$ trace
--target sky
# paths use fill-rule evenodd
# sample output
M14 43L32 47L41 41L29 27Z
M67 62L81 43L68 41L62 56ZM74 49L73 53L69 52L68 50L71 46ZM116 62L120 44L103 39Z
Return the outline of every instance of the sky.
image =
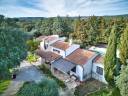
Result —
M128 0L0 0L0 14L5 15L7 17L47 17L62 16L68 16L66 15L73 16L89 16L94 15L98 16L109 15L115 15L128 14Z

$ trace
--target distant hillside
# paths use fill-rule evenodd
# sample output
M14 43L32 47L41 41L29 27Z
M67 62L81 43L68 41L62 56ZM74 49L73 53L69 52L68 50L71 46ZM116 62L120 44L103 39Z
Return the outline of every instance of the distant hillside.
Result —
M38 20L48 18L56 18L54 17L20 17L16 18L22 21L25 21L23 20L27 21ZM106 15L101 17L110 18L120 18L121 17L128 18L128 14L125 14L121 15ZM91 16L80 16L82 19L86 19L90 17ZM79 17L79 16L76 16L72 17L68 17L74 19L75 19ZM63 15L62 18L65 18ZM99 17L101 16L96 16Z
M15 18L20 20L23 21L27 21L38 20L46 18L44 17L17 17L19 18Z

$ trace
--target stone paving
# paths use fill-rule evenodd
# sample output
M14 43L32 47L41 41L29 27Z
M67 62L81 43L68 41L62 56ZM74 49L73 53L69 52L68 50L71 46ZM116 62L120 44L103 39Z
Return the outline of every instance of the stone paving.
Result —
M53 72L54 76L55 76L59 79L65 82L65 83L69 90L72 89L76 88L75 87L80 85L80 82L76 81L76 79L69 76L69 75L62 73L58 71L55 71Z

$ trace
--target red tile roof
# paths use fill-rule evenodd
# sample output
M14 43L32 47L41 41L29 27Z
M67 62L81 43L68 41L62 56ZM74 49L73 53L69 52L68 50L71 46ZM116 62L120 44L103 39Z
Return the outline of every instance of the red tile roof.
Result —
M49 42L50 41L56 40L58 37L51 35L52 36L48 36L45 40Z
M94 63L103 64L104 64L104 56L99 55L99 56L96 57L94 61Z
M64 41L59 40L57 41L50 46L52 46L59 49L64 50L65 50L70 47L70 44L68 42L64 42Z
M58 38L57 36L51 35L49 36L41 36L36 39L40 41L44 40L49 41L47 42L52 41Z
M97 53L90 51L82 49L81 50L80 48L76 50L72 53L66 57L66 59L76 64L83 65L84 64L92 57Z
M55 60L61 57L61 56L53 52L49 51L38 50L36 51L37 55L38 55L43 58L47 61L49 61L50 62Z
M46 36L40 36L36 39L40 41L41 41L45 39L46 38L48 37Z

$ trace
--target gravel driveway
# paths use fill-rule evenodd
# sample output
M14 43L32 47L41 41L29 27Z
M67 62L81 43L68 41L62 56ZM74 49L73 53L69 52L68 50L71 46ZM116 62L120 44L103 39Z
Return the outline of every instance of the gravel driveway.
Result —
M44 76L43 75L36 67L37 66L35 66L31 64L26 61L23 61L20 66L19 71L16 77L16 79L11 81L11 83L8 88L4 93L2 96L14 96L19 90L22 86L25 81L36 81L37 82L41 80L41 78L42 80Z
M37 67L25 61L23 61L20 66L20 70L18 74L16 79L14 80L19 81L38 81L42 79L43 78L43 74L36 68Z

